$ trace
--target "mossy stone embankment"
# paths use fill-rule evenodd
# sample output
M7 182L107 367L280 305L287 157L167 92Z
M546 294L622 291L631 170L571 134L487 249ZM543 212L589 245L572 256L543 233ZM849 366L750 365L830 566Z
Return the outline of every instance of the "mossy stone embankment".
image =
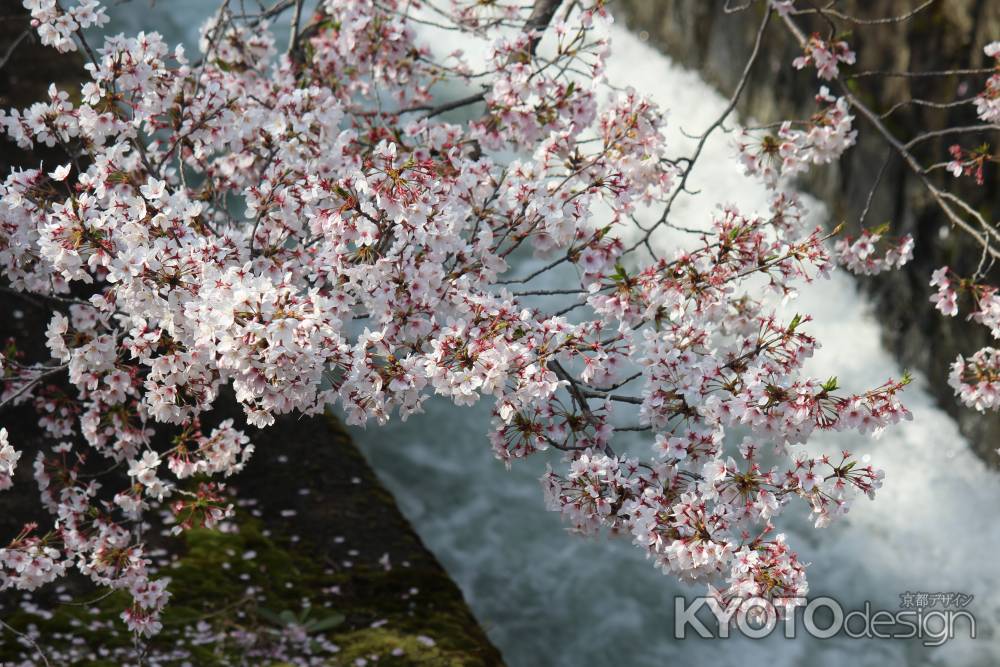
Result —
M244 490L261 500L260 519L266 525L275 526L290 539L298 537L307 560L322 553L322 563L311 559L316 585L339 586L334 608L346 617L344 629L335 630L329 637L341 647L341 661L401 649L406 657L397 664L457 665L499 665L502 661L465 604L461 592L412 529L339 422L330 417L306 419L285 418L265 433L251 466L237 480L241 496ZM322 577L317 574L319 564L323 565Z
M160 665L314 664L335 666L360 664L477 667L502 665L501 658L473 617L458 588L410 527L338 422L330 417L286 418L271 428L253 434L257 450L247 469L229 481L238 516L220 530L196 529L178 537L152 530L147 538L157 576L170 577L171 601L163 618L164 629L143 649ZM3 593L0 616L8 625L35 638L50 663L98 666L126 664L136 656L133 640L118 618L128 599L122 591L105 596L78 577L56 590L47 589L27 598L16 592ZM0 632L0 664L32 664L35 648L19 642L11 632ZM30 414L21 411L10 425L13 437L29 451L41 444L31 438ZM18 524L17 518L8 512L0 521L6 535ZM35 496L27 479L17 479L22 487L13 494ZM12 508L29 506L18 501Z

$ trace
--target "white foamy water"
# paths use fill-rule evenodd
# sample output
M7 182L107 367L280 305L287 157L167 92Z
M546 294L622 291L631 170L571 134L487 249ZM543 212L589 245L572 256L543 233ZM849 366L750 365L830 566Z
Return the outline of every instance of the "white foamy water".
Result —
M557 517L544 510L538 479L544 468L543 456L516 465L509 473L492 455L485 434L489 420L489 402L463 409L433 398L424 414L380 428L353 429L355 438L422 537L459 584L480 621L512 667L618 665L632 667L692 664L718 667L766 664L784 666L946 665L960 667L1000 664L1000 646L993 636L1000 625L999 566L1000 541L995 509L1000 506L1000 478L971 453L952 421L934 405L919 375L904 397L915 419L889 430L877 441L849 434L831 434L816 438L817 447L833 452L842 447L871 455L874 463L886 470L886 484L875 502L858 501L847 518L827 529L815 530L804 514L785 513L778 524L809 567L811 594L836 596L848 609L859 609L869 599L874 609L898 610L900 592L961 592L976 596L969 608L978 620L979 639L956 638L939 648L927 648L914 641L834 638L673 640L674 595L701 595L702 587L685 587L654 570L639 551L623 540L585 539L566 534ZM830 280L809 285L788 309L814 315L810 330L823 344L809 368L817 376L837 375L848 390L874 387L902 371L880 344L877 319L848 276L837 271ZM670 134L677 156L690 152L694 143L680 132L699 133L724 107L724 99L693 73L684 70L622 29L614 28L609 79L650 93L669 112ZM711 139L690 184L702 194L677 201L674 223L702 227L716 204L732 202L748 213L767 210L764 188L741 174L725 134ZM161 0L152 9L140 2L115 8L116 30L158 29L171 40L186 40L192 48L197 23L215 3L204 0Z

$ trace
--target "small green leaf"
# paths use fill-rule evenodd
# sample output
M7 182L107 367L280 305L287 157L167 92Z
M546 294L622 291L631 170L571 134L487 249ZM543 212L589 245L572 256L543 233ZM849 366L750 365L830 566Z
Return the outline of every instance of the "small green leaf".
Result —
M319 632L332 629L342 624L347 619L343 614L335 613L322 618L311 621L304 626L306 631L310 633Z
M257 614L265 620L277 626L283 626L286 624L279 615L270 609L259 607L257 610Z
M888 221L870 230L871 234L884 235L891 230L891 222Z

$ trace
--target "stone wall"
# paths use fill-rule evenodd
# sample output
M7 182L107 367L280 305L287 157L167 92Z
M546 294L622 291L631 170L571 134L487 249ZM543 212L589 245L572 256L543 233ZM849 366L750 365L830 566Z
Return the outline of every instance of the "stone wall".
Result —
M978 454L992 466L1000 463L995 451L1000 441L1000 416L983 415L959 405L946 381L949 366L959 353L968 355L990 342L988 330L961 318L944 318L929 304L929 275L945 263L966 276L975 272L980 256L979 247L954 230L917 180L896 156L889 163L865 224L870 227L889 221L894 234L912 233L916 241L915 259L901 271L859 281L860 287L872 296L885 343L904 366L924 372L940 405L954 417ZM765 3L757 2L749 11L725 13L725 0L614 0L611 10L633 30L646 33L651 43L684 65L697 70L727 97L735 88L754 41ZM907 22L857 26L847 38L859 54L854 71L874 70L915 71L983 67L983 45L1000 37L1000 3L993 0L940 0ZM780 22L771 20L761 54L738 108L743 117L766 123L783 119L808 118L814 108L812 98L820 84L812 71L795 71L790 63L802 50ZM860 139L839 164L814 170L801 185L829 205L831 225L846 221L849 233L856 234L864 203L889 150L864 119L856 120ZM981 91L985 75L925 78L875 77L854 80L851 87L867 103L882 111L909 97L948 102ZM972 104L952 109L907 105L890 116L886 124L899 137L956 124L968 125L977 122ZM916 0L842 0L836 8L851 16L871 18L903 15L917 5ZM990 220L996 219L1000 204L996 166L987 172L986 186L962 188L961 193ZM949 160L947 148L953 137L924 144L925 164ZM817 17L797 17L804 30L826 33L829 26ZM966 148L984 140L1000 147L1000 136L963 137ZM956 181L942 171L934 177L952 189ZM1000 271L993 270L988 281L1000 285Z

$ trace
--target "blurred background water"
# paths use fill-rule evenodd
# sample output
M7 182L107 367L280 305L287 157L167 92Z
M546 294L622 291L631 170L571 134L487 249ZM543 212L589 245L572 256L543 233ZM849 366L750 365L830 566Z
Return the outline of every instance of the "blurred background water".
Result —
M903 592L960 592L976 596L968 608L977 618L978 638L960 636L935 649L904 640L783 638L777 632L768 639L673 640L675 595L702 595L702 586L686 587L658 573L627 540L585 539L567 534L556 515L545 512L538 480L544 469L544 456L517 464L509 472L492 455L486 437L490 404L484 401L472 408L456 408L445 400L430 399L422 416L351 432L422 537L453 575L480 621L512 667L619 665L813 665L817 667L888 665L986 666L1000 664L1000 612L997 511L1000 506L1000 478L971 453L951 420L933 404L919 376L904 397L915 419L887 431L878 441L845 433L819 436L814 448L834 452L844 447L870 456L887 473L885 486L875 502L859 500L846 519L824 530L814 529L805 513L785 513L779 525L809 567L811 595L833 595L850 611L870 600L873 609L898 610ZM837 375L848 389L874 387L902 371L879 343L878 320L847 275L837 271L830 280L808 285L787 311L813 314L809 330L824 344L808 367L817 376ZM612 27L613 52L607 68L611 82L650 93L669 114L669 136L678 156L690 152L694 142L683 134L701 132L726 104L719 93L622 29ZM757 183L741 174L727 135L715 135L689 185L701 194L678 201L674 223L700 227L719 203L735 203L745 212L766 211L766 194ZM112 6L110 31L157 31L195 51L198 25L217 5L209 0L135 0ZM822 205L810 200L815 216L823 215ZM641 435L633 435L633 450L642 449ZM454 45L437 41L437 48L447 53Z

